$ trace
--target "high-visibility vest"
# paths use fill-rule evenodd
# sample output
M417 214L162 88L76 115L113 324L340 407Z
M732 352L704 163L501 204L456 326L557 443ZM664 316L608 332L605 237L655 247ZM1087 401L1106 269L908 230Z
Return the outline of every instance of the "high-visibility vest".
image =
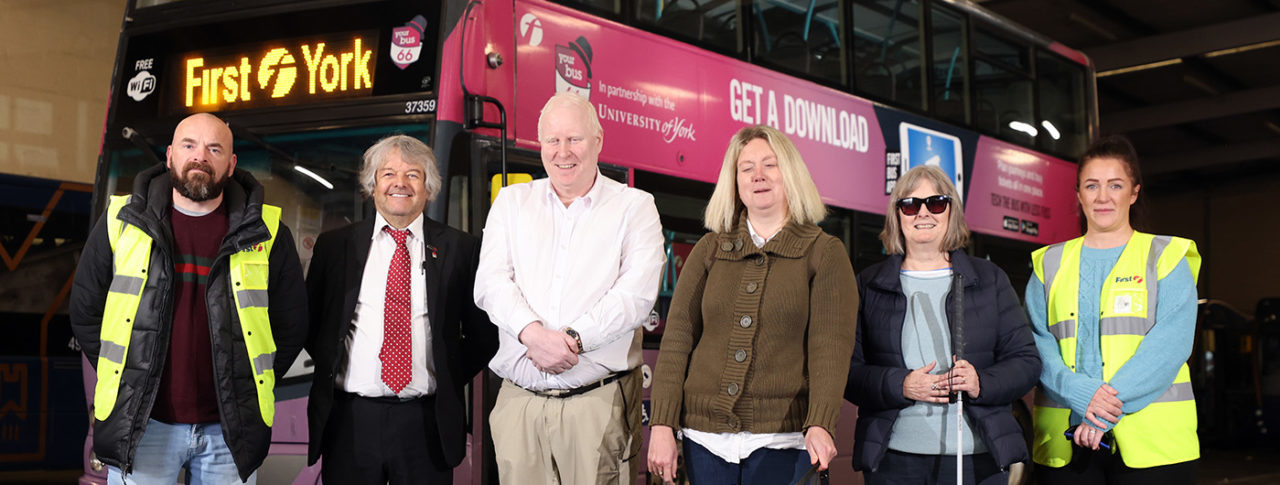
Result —
M1156 323L1157 284L1183 260L1187 261L1194 280L1198 279L1201 260L1194 242L1187 239L1134 232L1117 262L1104 281L1100 297L1099 329L1104 381L1109 381L1136 351L1145 336ZM1188 366L1183 363L1170 387L1152 403L1139 411L1125 415L1115 427L1113 433L1124 463L1131 468L1146 468L1189 461L1199 458L1196 410ZM1074 373L1076 364L1080 268L1082 237L1039 249L1032 254L1035 275L1045 286L1049 331L1057 340L1063 361ZM1072 457L1072 444L1063 434L1069 427L1070 407L1051 401L1041 389L1037 394L1033 413L1035 433L1032 459L1039 465L1057 468L1068 464Z
M122 222L117 216L131 196L111 196L107 217L107 231L113 254L113 276L104 307L100 338L101 345L97 365L97 381L94 398L94 418L100 421L107 419L115 408L134 324L148 275L153 239L138 227ZM273 369L276 347L272 336L268 308L269 255L279 227L281 208L263 204L262 217L270 232L269 240L232 254L229 259L229 275L244 341L253 371L261 417L267 426L273 425L275 376Z

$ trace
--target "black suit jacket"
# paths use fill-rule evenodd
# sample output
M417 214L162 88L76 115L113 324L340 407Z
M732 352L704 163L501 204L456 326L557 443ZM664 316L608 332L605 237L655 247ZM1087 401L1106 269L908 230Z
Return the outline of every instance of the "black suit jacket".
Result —
M423 259L426 266L426 292L436 381L435 414L440 436L425 439L439 439L448 466L457 466L465 455L466 419L464 387L485 366L498 347L496 328L474 303L473 284L480 251L480 240L475 237L424 217L423 236L427 249ZM347 361L345 338L349 333L374 229L371 219L321 234L315 246L306 283L310 308L310 331L306 347L314 361L315 368L308 406L309 430L309 463L314 464L320 456L334 398L334 375L338 366Z

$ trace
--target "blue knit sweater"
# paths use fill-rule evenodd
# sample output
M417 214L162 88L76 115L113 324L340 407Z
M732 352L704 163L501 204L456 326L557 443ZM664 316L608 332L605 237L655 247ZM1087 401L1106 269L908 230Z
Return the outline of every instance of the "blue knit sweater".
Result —
M1106 382L1116 389L1125 415L1141 410L1160 396L1172 383L1180 367L1190 356L1195 334L1197 291L1186 259L1179 262L1173 271L1158 282L1156 324L1143 340L1133 357L1126 361L1109 382L1103 380L1099 332L1099 304L1103 282L1118 261L1124 248L1095 249L1085 246L1081 253L1076 361L1076 372L1071 371L1063 361L1056 338L1049 333L1044 286L1037 278L1031 278L1026 288L1025 299L1037 347L1042 359L1041 387L1051 399L1071 408L1070 424L1074 426L1080 423L1095 392ZM1100 419L1105 425L1112 426L1107 420Z

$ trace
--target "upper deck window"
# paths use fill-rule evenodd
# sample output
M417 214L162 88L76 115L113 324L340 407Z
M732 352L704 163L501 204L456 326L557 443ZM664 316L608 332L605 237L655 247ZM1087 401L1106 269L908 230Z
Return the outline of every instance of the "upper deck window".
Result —
M919 110L924 108L923 86L924 72L921 68L924 58L920 24L921 4L918 0L853 0L853 43L856 91L890 102Z
M726 53L738 53L742 51L739 14L740 6L738 0L637 0L636 5L636 18L638 22L674 38L685 40Z
M963 17L946 8L932 3L931 20L932 55L931 64L932 75L931 86L933 109L937 117L963 124L968 122L967 107L968 60Z
M788 71L810 76L841 85L847 85L847 78L844 30L842 23L844 9L841 0L757 0L752 4L754 20L753 46L755 60L770 65L774 65Z
M1037 56L1036 72L1039 92L1040 134L1038 138L1040 147L1059 156L1072 157L1083 152L1088 139L1088 111L1086 105L1086 86L1084 67L1041 50Z
M558 3L584 11L616 16L622 13L621 0L554 0Z
M993 33L991 26L977 25L974 30L974 63L973 82L974 110L973 125L979 129L1027 146L1034 146L1039 130L1033 104L1033 81L1030 61L1030 46L1006 40Z

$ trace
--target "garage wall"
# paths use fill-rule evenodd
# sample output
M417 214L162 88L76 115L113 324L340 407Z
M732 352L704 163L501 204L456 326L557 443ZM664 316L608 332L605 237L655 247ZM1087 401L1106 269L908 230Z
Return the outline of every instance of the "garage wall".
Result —
M4 173L89 183L93 181L106 110L106 102L117 43L126 0L0 0L0 74L0 136L0 173Z
M1153 186L1147 215L1154 232L1190 237L1197 242L1204 260L1199 286L1201 297L1223 300L1247 316L1253 317L1259 298L1280 297L1280 188L1280 174L1270 173L1248 179L1224 182L1207 181L1197 188L1181 188L1174 192L1159 193Z

